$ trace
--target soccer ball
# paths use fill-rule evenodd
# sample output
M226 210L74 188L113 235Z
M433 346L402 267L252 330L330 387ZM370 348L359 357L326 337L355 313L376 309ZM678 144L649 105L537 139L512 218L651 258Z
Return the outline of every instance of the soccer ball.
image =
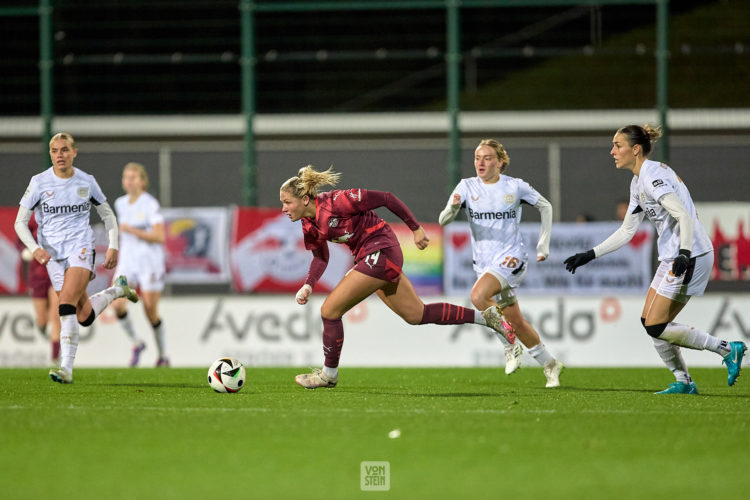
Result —
M239 360L232 358L220 358L213 362L208 371L208 383L215 392L224 393L235 393L242 389L244 385L246 377L246 372L244 367Z

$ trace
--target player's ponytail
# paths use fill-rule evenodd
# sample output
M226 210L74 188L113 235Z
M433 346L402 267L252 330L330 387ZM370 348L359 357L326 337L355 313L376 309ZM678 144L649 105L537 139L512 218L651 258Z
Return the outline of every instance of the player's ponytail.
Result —
M333 171L333 167L329 167L326 171L320 172L315 170L310 164L298 170L298 175L289 179L282 184L281 190L289 193L297 198L301 198L306 195L312 198L317 197L319 186L326 185L335 186L339 181L341 174Z
M642 149L644 156L648 156L652 149L653 144L662 136L661 126L654 127L647 123L642 126L636 125L630 125L620 128L617 132L617 134L623 134L626 138L630 146L640 145Z

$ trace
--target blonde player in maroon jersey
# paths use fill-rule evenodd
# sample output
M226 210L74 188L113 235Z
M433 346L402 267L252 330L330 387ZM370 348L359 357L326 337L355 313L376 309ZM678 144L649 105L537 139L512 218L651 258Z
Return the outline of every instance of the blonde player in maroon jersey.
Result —
M296 382L305 388L334 387L338 380L338 368L344 337L342 317L346 312L373 293L409 324L454 324L475 323L484 325L488 323L479 311L448 303L424 304L402 270L403 258L398 240L389 225L371 210L380 207L386 207L403 221L413 232L415 246L422 250L428 246L429 239L406 205L390 192L361 189L335 190L318 194L318 188L323 185L336 186L341 176L330 169L321 173L309 166L299 169L298 175L289 179L280 188L280 198L283 212L293 221L302 220L305 247L313 252L313 258L305 283L295 296L298 304L306 304L313 287L325 270L329 256L327 241L348 245L355 259L354 266L328 296L320 308L324 327L323 333L324 367L296 377Z

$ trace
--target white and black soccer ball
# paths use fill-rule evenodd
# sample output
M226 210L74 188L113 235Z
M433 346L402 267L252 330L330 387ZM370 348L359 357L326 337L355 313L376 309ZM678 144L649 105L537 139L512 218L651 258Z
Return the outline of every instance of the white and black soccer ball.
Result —
M246 372L242 363L238 359L224 357L226 358L220 358L213 362L208 371L208 383L214 391L221 393L236 393L244 387L246 378Z

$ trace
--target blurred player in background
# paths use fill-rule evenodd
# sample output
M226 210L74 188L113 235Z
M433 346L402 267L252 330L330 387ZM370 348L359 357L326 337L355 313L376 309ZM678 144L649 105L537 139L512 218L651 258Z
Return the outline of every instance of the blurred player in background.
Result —
M453 221L463 207L470 224L474 267L478 278L471 291L472 305L482 311L489 324L499 329L509 330L529 349L529 353L544 369L548 387L557 387L563 365L548 352L535 329L522 315L514 289L519 286L527 270L528 258L519 229L523 203L536 207L541 212L541 232L536 249L538 262L548 258L552 219L552 205L525 181L505 175L510 159L502 144L492 139L481 140L475 151L474 164L477 175L460 181L439 217L439 223L444 226ZM506 374L513 373L520 365L521 347L518 341L508 343L507 335L497 335L505 346Z
M73 383L73 367L79 339L79 325L88 326L116 298L125 297L134 302L138 301L137 293L128 287L124 277L117 278L113 286L89 297L85 289L95 272L95 253L94 234L89 222L91 205L94 205L108 232L109 246L105 258L104 267L109 270L116 266L118 258L118 231L116 218L94 177L72 166L77 154L74 138L66 133L58 133L49 142L52 167L33 177L21 200L14 227L19 237L37 262L46 267L53 287L58 295L61 326L61 367L49 371L51 380L61 383ZM33 210L39 225L36 240L32 234L28 225Z
M120 226L122 256L119 261L116 274L125 276L130 286L139 290L147 318L152 326L158 353L157 367L169 367L169 362L165 352L165 336L163 323L159 316L158 305L164 287L165 267L164 243L165 239L164 220L159 202L147 192L148 186L148 177L144 167L137 163L129 163L123 168L122 185L126 194L118 198L114 204ZM123 300L115 300L114 307L120 324L133 343L133 348L130 366L137 366L140 355L147 345L136 334L133 324L127 313L127 302Z
M620 228L608 238L592 249L565 259L566 268L571 272L594 259L616 250L630 241L645 216L654 224L658 235L657 245L659 265L649 288L642 314L641 321L646 331L653 339L655 348L676 379L668 388L656 394L698 394L698 389L690 376L679 346L700 350L707 349L721 356L728 371L728 385L732 386L739 375L746 346L743 342L728 342L690 326L673 322L692 296L702 296L709 280L714 258L712 243L699 220L690 193L680 177L666 164L647 160L653 144L661 135L661 131L647 124L643 126L633 125L623 127L616 132L611 151L617 169L630 170L634 175L630 187L630 198L628 212Z
M318 194L319 185L337 185L340 175L330 169L321 173L308 166L299 170L298 175L289 179L280 188L280 199L283 211L293 222L301 219L305 247L314 254L304 286L296 293L296 302L306 305L313 287L326 269L329 256L327 241L348 245L355 259L354 265L325 300L322 306L324 367L296 377L296 382L305 388L334 387L338 379L338 367L344 338L342 315L374 292L392 310L410 324L463 324L468 323L487 324L481 312L448 303L424 304L418 296L411 283L402 271L403 257L399 243L391 227L371 210L385 206L403 221L413 232L414 243L420 250L427 247L429 239L406 205L390 192L360 189L336 190Z
M49 338L51 348L50 365L56 368L60 366L60 321L58 311L58 303L57 296L52 286L46 268L34 259L28 248L19 240L19 244L23 249L21 255L23 261L28 262L28 283L35 313L37 327L42 335ZM35 217L33 213L28 225L34 239L36 240L38 227Z

